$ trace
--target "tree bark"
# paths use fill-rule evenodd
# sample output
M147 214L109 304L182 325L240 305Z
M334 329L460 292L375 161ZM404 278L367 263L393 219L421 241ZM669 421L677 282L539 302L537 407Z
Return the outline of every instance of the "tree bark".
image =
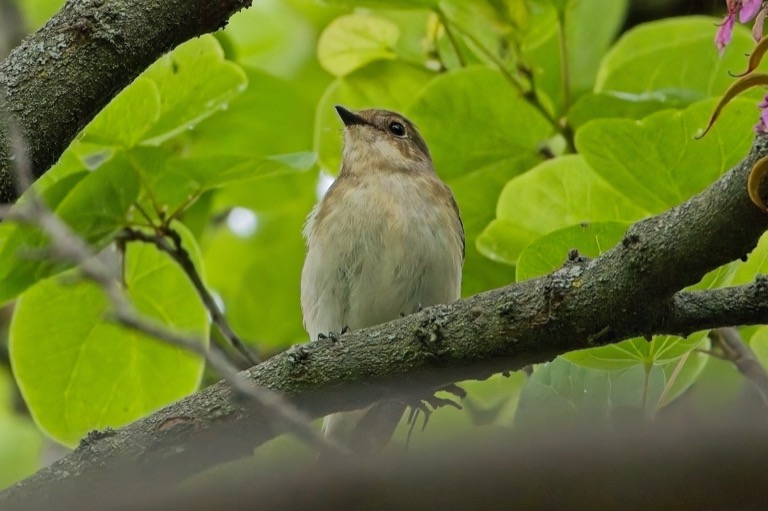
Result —
M243 373L255 383L282 393L310 417L358 408L375 401L400 395L411 403L445 384L471 378L478 378L548 360L565 352L653 334L685 334L716 327L768 322L768 280L762 277L747 286L692 292L681 291L715 268L749 254L768 225L768 216L752 203L747 194L747 179L755 160L768 155L768 136L760 135L747 158L704 191L670 211L634 224L619 244L593 261L571 252L563 267L549 275L486 292L454 303L432 307L399 320L286 351ZM13 502L42 491L55 504L57 492L71 485L108 488L112 485L145 484L162 476L179 480L211 466L251 454L254 447L289 430L287 425L274 422L274 413L234 394L229 386L221 382L119 430L96 433L86 438L75 452L0 495L0 502Z
M28 147L34 177L40 177L56 161L81 129L121 90L160 56L188 39L223 28L232 14L251 4L251 0L167 0L151 2L144 0L68 0L63 9L42 28L26 39L0 65L0 112L6 112L19 127ZM2 115L5 122L0 123L0 203L14 202L20 191L13 177L7 117Z

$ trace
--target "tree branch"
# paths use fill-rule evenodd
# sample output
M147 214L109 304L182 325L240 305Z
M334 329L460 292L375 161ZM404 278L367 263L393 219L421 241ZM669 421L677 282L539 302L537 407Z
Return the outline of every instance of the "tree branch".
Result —
M24 139L30 142L30 157L34 176L39 177L55 162L80 130L121 90L161 55L189 39L222 28L232 14L251 4L251 0L165 0L158 2L139 0L68 0L62 10L42 28L29 37L0 64L0 86L5 87L5 94L0 97L0 111L9 111L20 127ZM7 123L0 123L0 203L17 199L10 157L11 153Z
M633 225L619 244L593 261L574 254L562 268L548 275L487 292L454 303L436 306L387 324L348 333L335 342L330 339L295 347L247 371L253 383L282 393L311 418L357 408L392 395L429 390L462 379L483 378L503 370L515 370L531 363L548 361L558 354L638 336L765 321L764 306L754 309L754 317L736 313L720 298L758 296L766 283L762 278L750 287L692 293L679 293L715 268L749 254L768 225L768 219L747 196L747 177L756 159L768 154L768 137L759 135L749 156L703 192L671 210ZM213 465L249 454L253 448L287 430L271 421L269 410L258 403L236 401L229 385L221 382L102 438L85 441L74 453L0 495L1 501L68 484L68 480L98 484L115 484L126 465L140 464L140 480L147 482L173 465L180 479ZM725 312L709 311L722 325L705 323L702 304L718 302Z

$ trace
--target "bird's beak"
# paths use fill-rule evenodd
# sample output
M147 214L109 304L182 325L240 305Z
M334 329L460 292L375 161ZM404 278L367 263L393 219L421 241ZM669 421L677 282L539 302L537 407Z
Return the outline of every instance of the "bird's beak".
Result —
M367 124L366 121L356 114L339 105L336 105L335 108L344 125L347 127L354 125L363 125Z

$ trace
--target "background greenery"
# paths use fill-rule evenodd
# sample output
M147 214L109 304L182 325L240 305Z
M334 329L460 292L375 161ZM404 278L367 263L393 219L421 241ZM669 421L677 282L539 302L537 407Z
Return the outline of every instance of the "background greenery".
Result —
M747 30L737 26L733 44L719 57L713 45L715 17L685 16L629 25L675 7L681 2L648 2L630 12L627 0L256 0L251 8L235 15L225 30L186 43L158 61L123 91L86 129L36 187L54 209L121 271L131 297L141 311L209 342L210 320L187 278L169 258L150 247L131 244L124 255L111 244L120 228L172 216L208 286L217 294L235 331L265 356L307 339L301 323L299 276L305 250L300 230L307 214L338 172L342 129L332 106L377 107L401 111L416 122L430 147L439 173L456 194L467 233L464 296L549 272L561 265L571 248L593 257L617 243L630 223L673 206L706 187L747 152L757 117L756 99L734 100L707 138L694 140L730 80L729 71L740 71L753 44ZM28 255L46 243L42 233L7 223L0 226L0 300L8 303L8 361L0 370L0 487L27 475L52 456L40 455L54 441L72 448L89 430L123 425L199 388L204 370L201 360L104 322L106 299L65 267ZM470 392L462 410L439 409L426 431L413 433L410 446L418 448L471 428L525 428L597 417L652 416L678 398L697 403L702 413L716 412L744 385L735 369L694 349L707 347L705 332L682 338L632 339L613 346L572 353L524 373L462 384ZM743 261L709 274L698 286L713 287L748 282L766 269L768 241ZM18 1L30 30L42 24L60 7L61 0ZM743 330L763 362L768 360L768 328ZM261 449L263 459L298 451L289 439L279 439ZM697 395L719 389L706 405Z

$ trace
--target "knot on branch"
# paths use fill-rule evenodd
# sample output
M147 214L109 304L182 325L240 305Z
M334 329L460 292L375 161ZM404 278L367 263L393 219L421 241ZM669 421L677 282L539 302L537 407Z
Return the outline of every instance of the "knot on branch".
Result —
M103 430L91 430L85 437L81 439L75 450L79 452L88 450L95 446L100 440L117 435L116 431L109 427L108 427Z
M444 322L433 310L423 312L423 318L420 322L414 333L416 339L426 350L429 354L438 359L443 354L442 342L444 338L443 334Z
M575 248L568 251L567 259L563 266L566 267L576 264L581 263L585 263L589 261L589 258L583 255Z
M766 293L768 293L768 275L758 274L755 279L755 286L758 296L767 296Z

